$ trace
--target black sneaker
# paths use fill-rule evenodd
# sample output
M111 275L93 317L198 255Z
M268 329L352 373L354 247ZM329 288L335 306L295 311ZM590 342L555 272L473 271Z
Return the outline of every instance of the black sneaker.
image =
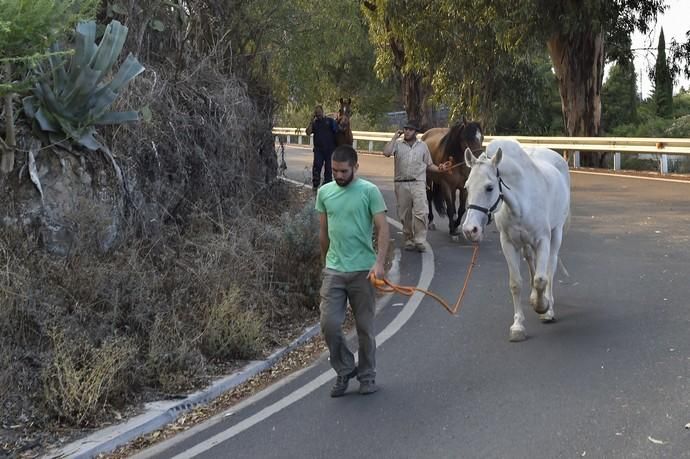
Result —
M330 396L333 397L339 397L344 395L348 387L349 380L357 375L357 370L356 367L353 371L346 375L341 376L337 376L335 383L331 389Z
M374 380L362 380L364 381L360 381L359 393L362 395L368 395L377 392L378 388Z

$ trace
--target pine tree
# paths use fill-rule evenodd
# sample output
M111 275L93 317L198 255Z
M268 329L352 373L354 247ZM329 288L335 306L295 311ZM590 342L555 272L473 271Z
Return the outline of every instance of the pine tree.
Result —
M673 113L672 99L673 81L668 63L666 57L664 32L662 27L660 34L658 45L658 51L654 74L654 99L656 107L656 115L663 117L670 117Z

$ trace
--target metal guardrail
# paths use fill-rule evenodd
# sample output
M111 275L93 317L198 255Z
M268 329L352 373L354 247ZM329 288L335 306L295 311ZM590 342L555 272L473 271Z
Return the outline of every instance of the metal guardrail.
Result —
M528 136L485 136L484 145L494 139L501 138L512 138L527 146L541 146L572 154L574 168L580 167L580 151L589 151L608 152L614 154L614 170L621 170L621 154L642 154L655 155L659 162L659 169L662 174L668 174L669 155L685 155L690 156L690 139L670 138L638 138L616 137L550 137ZM354 147L358 148L357 141L368 141L368 151L376 151L374 142L388 142L393 137L393 132L353 131ZM296 137L298 144L304 144L304 138L309 138L309 144L313 143L311 137L306 134L305 129L297 128L276 127L272 129L274 135L286 136L288 144L293 143L291 138Z

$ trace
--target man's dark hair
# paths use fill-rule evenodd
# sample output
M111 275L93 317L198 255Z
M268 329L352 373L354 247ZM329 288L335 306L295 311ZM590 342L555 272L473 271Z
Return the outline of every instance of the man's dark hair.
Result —
M354 167L358 161L358 156L356 150L352 146L348 145L341 145L336 148L333 153L332 157L332 161L343 162L348 162L350 166Z

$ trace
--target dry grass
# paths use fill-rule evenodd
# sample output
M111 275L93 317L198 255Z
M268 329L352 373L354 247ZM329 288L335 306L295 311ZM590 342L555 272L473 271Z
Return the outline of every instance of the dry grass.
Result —
M222 226L203 215L193 215L185 232L178 225L166 226L156 239L131 240L106 255L92 250L98 228L89 236L85 225L80 241L66 257L54 257L36 249L18 234L0 233L1 270L0 275L0 416L2 425L19 427L2 435L21 435L20 443L53 426L93 426L135 401L182 393L198 387L227 365L242 359L259 358L292 335L290 325L316 316L320 262L316 243L317 221L310 203L292 202L287 185L282 184L272 194L281 211L228 221ZM12 450L20 444L12 443L6 450Z

